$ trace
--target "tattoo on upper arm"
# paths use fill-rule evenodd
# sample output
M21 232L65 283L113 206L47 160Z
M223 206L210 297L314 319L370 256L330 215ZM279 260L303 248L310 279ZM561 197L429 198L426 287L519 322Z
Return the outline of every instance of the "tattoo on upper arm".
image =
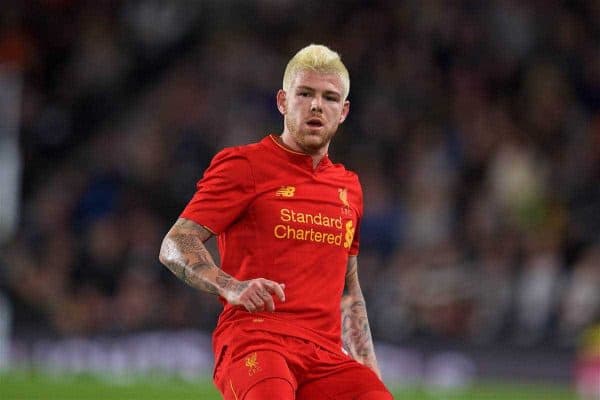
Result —
M349 257L347 267L345 278L344 290L343 294L348 295L355 291L357 287L360 288L358 280L358 276L357 269L358 268L357 259L355 256Z
M350 256L348 259L347 263L347 267L346 276L347 276L353 273L357 272L358 263L357 262L357 257L355 256Z
M190 220L182 218L180 218L175 222L174 227L180 228L185 231L192 232L203 242L207 240L214 234L203 226L196 223Z

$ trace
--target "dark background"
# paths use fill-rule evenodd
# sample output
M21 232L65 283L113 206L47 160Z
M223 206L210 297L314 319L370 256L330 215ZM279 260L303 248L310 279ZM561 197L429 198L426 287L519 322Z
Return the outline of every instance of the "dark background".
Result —
M21 339L81 337L191 328L211 332L220 306L214 297L188 289L160 265L157 258L161 240L193 193L195 184L217 150L227 146L254 142L283 128L274 100L288 59L304 45L322 42L340 53L351 74L351 113L332 144L330 157L359 173L365 193L365 214L361 234L360 274L376 341L425 349L452 348L489 356L480 364L506 354L530 354L556 362L555 375L567 376L583 332L600 320L600 3L596 1L294 1L126 1L28 0L2 3L0 10L0 88L4 123L0 127L0 168L15 174L0 174L0 289L12 308L12 335Z

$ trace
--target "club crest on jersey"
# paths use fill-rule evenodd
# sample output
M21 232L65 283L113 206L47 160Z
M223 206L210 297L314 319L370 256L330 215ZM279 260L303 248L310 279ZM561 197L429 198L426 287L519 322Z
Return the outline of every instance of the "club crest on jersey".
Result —
M347 188L339 188L338 190L339 194L339 198L344 206L347 207L349 207L348 198L348 193Z
M261 368L258 361L258 357L257 352L254 352L246 358L245 362L245 366L248 368L248 372L249 376L252 376L258 372L261 371Z
M292 186L282 186L276 191L275 195L279 197L285 197L289 198L294 196L296 187Z

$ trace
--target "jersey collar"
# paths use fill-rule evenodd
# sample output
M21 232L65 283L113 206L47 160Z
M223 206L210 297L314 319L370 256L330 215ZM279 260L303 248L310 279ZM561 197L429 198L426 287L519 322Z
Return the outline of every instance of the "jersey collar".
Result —
M312 170L312 158L310 155L290 149L279 142L276 134L270 134L261 141L264 144L268 147L273 149L287 158L291 161L298 164L304 164L308 165ZM333 165L327 154L325 154L317 166L317 170L328 166Z

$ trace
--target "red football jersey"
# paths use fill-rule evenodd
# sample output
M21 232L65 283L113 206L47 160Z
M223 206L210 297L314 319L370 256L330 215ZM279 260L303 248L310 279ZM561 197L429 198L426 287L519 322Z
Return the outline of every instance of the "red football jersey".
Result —
M180 216L207 228L217 235L222 269L239 280L264 278L285 284L286 301L282 303L275 297L276 310L272 312L249 313L244 308L223 302L224 306L214 333L215 351L235 336L252 329L267 330L310 340L324 347L339 350L341 346L341 325L340 302L345 280L348 256L358 254L360 221L363 211L362 191L356 174L347 170L340 164L333 164L326 155L314 170L311 156L284 148L272 134L255 144L224 149L216 155L197 186L197 191Z

